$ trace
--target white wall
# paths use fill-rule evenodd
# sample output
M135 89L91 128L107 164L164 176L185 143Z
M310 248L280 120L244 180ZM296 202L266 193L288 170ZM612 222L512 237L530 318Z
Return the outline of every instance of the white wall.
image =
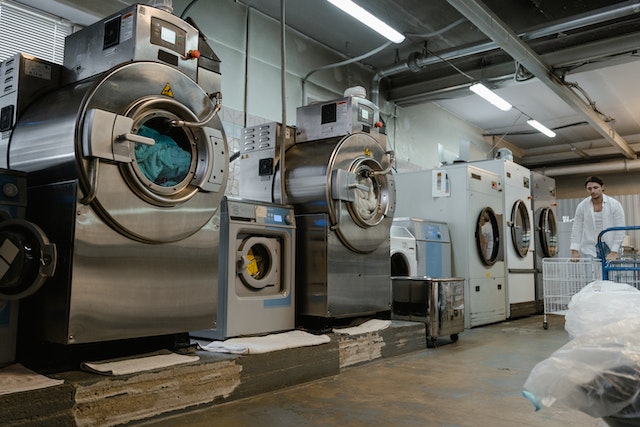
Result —
M395 151L398 164L398 170L415 168L417 166L424 168L434 168L440 166L440 160L438 156L438 144L442 145L447 151L457 154L462 154L468 150L468 156L464 156L468 161L483 160L487 158L488 153L492 146L483 139L482 130L452 115L435 104L430 103L403 108L396 108L394 116L385 117L388 128L389 144ZM385 113L389 112L390 107L384 106Z

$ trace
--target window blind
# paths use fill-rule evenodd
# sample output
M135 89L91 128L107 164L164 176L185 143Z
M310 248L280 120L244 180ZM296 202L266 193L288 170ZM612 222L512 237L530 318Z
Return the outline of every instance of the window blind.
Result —
M17 3L9 0L0 0L0 61L20 52L29 54L41 59L47 60L62 65L64 56L64 38L72 32L72 24L60 18Z

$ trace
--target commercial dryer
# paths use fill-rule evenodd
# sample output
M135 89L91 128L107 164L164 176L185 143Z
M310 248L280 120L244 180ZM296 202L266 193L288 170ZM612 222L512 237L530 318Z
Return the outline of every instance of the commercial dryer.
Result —
M502 193L505 213L502 225L505 232L505 246L504 259L507 293L509 303L507 317L512 318L520 317L536 313L535 274L534 266L533 215L531 203L531 179L530 170L508 159L503 158L484 161L472 162L474 166L496 173L501 176L503 187Z
M453 275L464 279L464 325L468 328L501 321L506 319L507 305L501 229L503 210L501 177L497 174L466 164L457 164L437 169L400 173L396 174L397 198L397 207L396 212L399 217L418 217L447 223L451 234L451 244L453 267Z
M556 216L556 209L557 205L556 196L556 186L555 179L531 170L531 184L532 208L534 215L534 228L535 254L534 258L535 276L536 299L537 313L544 313L544 298L543 291L542 262L543 258L549 258L558 256L558 232Z
M39 342L68 345L176 334L214 325L219 222L218 211L227 181L228 159L226 138L218 115L220 76L213 65L195 58L202 41L195 27L163 10L136 4L69 36L65 43L65 63L62 86L33 100L23 112L6 144L9 168L29 173L27 218L42 227L59 251L57 274L21 305L20 328L27 344ZM206 76L206 91L197 83Z
M292 207L224 197L221 204L220 268L217 289L217 311L215 327L207 330L194 331L190 334L195 337L223 340L230 337L261 334L295 329L295 291L294 287L295 261L295 215Z

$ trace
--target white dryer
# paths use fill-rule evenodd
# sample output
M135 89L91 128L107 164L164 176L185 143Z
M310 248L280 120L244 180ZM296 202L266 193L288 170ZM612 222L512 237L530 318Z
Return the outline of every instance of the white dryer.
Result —
M190 332L192 336L201 338L218 339L249 335L255 335L295 329L295 299L293 282L295 263L295 215L292 207L224 197L221 208L219 272L217 290L217 315L214 329Z
M504 255L507 292L509 304L508 309L508 318L516 318L536 313L533 229L533 214L531 204L530 170L508 159L495 159L486 161L472 162L475 166L498 174L502 178L503 186L503 198L505 214L503 218L503 228L505 232L505 251Z
M418 275L418 266L416 248L416 239L406 226L392 225L390 229L390 251L391 273L391 277L414 277Z
M501 177L497 174L466 164L456 164L444 168L401 173L396 174L397 207L396 212L398 217L418 217L436 221L446 222L450 231L453 266L453 276L465 278L464 295L464 324L468 328L506 320L507 301L506 296L501 230L503 210Z
M557 205L556 196L556 186L555 179L531 170L531 183L532 209L534 213L534 229L535 253L534 258L536 299L537 313L543 313L544 309L543 281L542 272L542 258L556 257L558 254L558 229L556 219L556 209Z

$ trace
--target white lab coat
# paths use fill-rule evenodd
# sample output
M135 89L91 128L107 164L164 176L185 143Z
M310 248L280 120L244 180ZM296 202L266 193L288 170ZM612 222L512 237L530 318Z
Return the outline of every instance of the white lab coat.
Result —
M591 197L587 197L577 205L571 236L571 240L570 249L580 251L580 257L597 257L596 249L597 237L601 230L596 230L596 226L593 205L591 202ZM603 225L604 229L625 226L625 218L624 211L620 202L613 198L603 194L603 206L602 211ZM618 252L625 234L624 230L608 232L603 235L603 240L609 247L611 252Z

